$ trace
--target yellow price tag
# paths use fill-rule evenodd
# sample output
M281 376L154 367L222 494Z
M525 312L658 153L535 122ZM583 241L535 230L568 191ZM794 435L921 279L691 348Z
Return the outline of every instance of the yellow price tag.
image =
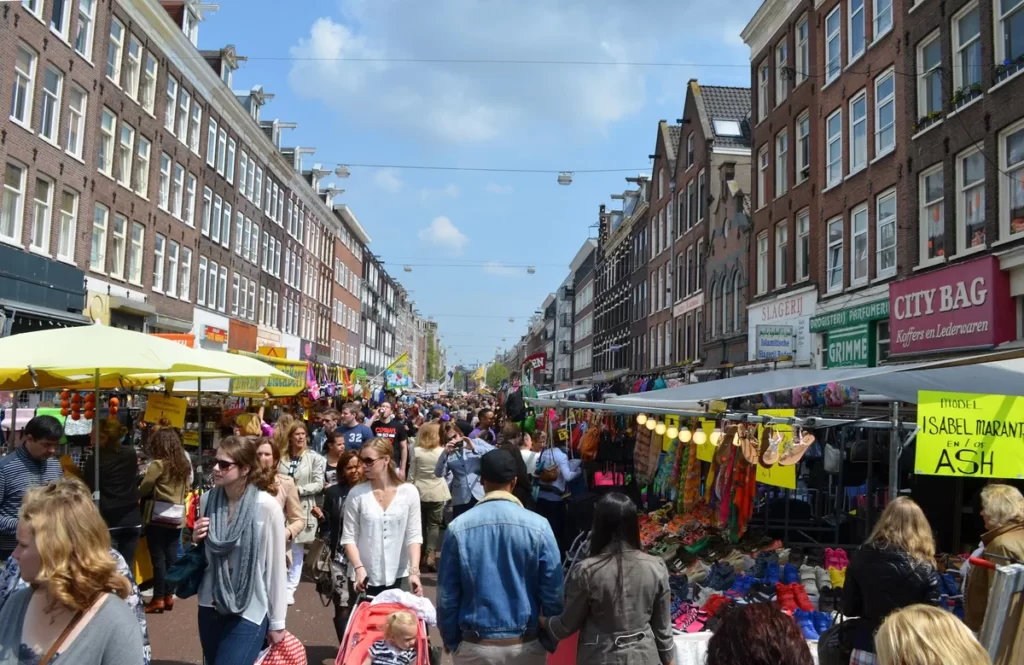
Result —
M952 476L986 478L1024 478L1024 398L1015 396L929 391L919 391L918 418L919 431L916 439L915 472L924 475Z

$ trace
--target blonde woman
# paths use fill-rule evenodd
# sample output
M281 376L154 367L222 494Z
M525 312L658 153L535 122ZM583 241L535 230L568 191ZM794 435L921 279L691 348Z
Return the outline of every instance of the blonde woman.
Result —
M281 458L281 452L270 438L264 438L257 441L257 457L262 467L271 474L271 481L267 491L276 498L284 513L287 551L286 558L290 566L292 559L290 544L305 528L305 521L300 503L297 489L292 478L279 474Z
M360 452L360 457L367 480L351 490L346 500L342 536L339 544L343 546L349 563L349 573L356 591L374 596L387 589L408 587L415 595L422 595L419 566L422 538L419 493L413 484L402 482L393 463L393 447L387 439L375 438L365 444Z
M935 543L930 526L921 508L909 497L899 497L887 506L865 544L853 557L847 570L841 605L843 615L861 618L850 632L855 657L870 659L856 652L874 653L873 634L889 614L898 609L920 603L937 605L939 601L939 579L935 564Z
M1008 565L1012 559L1024 562L1024 497L1017 488L1002 483L985 486L981 494L981 515L985 523L986 533L981 537L985 552L981 555L997 565ZM965 622L971 630L980 631L986 613L990 591L994 578L995 571L977 566L971 566L967 579L965 594ZM1016 647L1017 652L1010 662L1024 662L1024 639L1020 639L1021 644ZM1024 634L1024 617L1016 627L1016 635Z
M292 557L288 575L288 605L294 604L294 594L300 582L306 545L315 539L322 510L317 505L317 499L324 488L326 465L324 458L308 448L308 433L304 421L295 420L289 427L287 432L288 448L283 453L278 468L279 475L293 479L297 490L303 519L303 530L292 539L290 546Z
M875 637L877 665L992 665L988 654L966 626L952 614L932 606L917 604L895 611L886 618Z
M54 658L73 665L139 665L145 658L142 638L133 611L124 601L132 591L131 582L117 572L117 565L110 555L110 535L88 492L77 480L67 479L32 489L26 495L20 510L14 559L19 563L22 578L30 585L15 592L0 609L0 663L7 665L26 663L50 663Z
M420 494L420 503L422 531L424 542L422 567L429 572L436 572L436 557L440 544L440 532L443 520L444 505L451 497L445 478L438 478L434 472L443 449L440 445L440 424L431 422L420 427L416 441L415 454L412 458L410 473L410 479Z
M99 469L101 478L99 488L95 487L96 477L96 455L91 455L84 463L82 469L84 482L94 492L100 490L100 512L108 526L114 548L122 555L129 567L133 567L135 553L142 531L143 526L138 479L139 471L138 455L134 447L125 443L128 430L115 418L107 418L99 422L100 436Z
M287 569L285 561L284 515L276 499L267 492L271 486L271 474L258 462L255 439L233 435L222 440L218 446L212 468L214 488L202 497L192 538L194 543L205 542L206 566L198 593L199 636L206 665L252 665L266 640L275 645L284 638L287 610Z

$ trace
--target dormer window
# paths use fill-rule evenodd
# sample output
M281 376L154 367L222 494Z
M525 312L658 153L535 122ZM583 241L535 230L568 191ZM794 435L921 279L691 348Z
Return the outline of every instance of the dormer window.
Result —
M230 88L232 85L233 75L233 71L231 67L228 63L226 59L222 59L221 64L221 78L224 83Z
M199 18L191 8L186 7L183 20L183 31L194 46L198 46L198 30Z

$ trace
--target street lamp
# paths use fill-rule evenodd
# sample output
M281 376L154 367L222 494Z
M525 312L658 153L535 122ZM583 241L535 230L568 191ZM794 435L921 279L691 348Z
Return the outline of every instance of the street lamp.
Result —
M558 184L563 186L567 186L571 184L573 179L573 172L564 171L559 173L557 180Z

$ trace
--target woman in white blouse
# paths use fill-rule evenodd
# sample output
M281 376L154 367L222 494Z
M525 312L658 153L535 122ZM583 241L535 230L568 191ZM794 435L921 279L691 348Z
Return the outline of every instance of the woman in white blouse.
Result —
M418 595L423 595L418 568L423 540L421 524L420 495L414 485L402 482L392 462L394 449L387 439L374 438L364 444L360 452L360 457L367 480L351 490L345 503L344 524L340 544L344 546L349 563L349 572L357 591L373 595L392 588L405 588Z

